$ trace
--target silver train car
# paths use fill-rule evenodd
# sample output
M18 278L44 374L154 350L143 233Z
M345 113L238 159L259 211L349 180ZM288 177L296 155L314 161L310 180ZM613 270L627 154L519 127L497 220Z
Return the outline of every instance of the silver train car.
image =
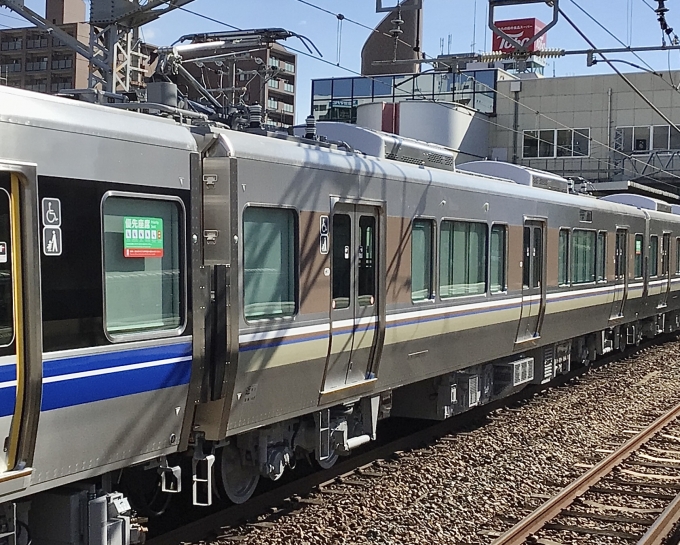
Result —
M84 543L142 543L145 534L119 484L146 474L168 498L190 485L195 505L210 505L214 492L237 503L248 500L262 477L277 480L298 458L313 457L322 468L376 437L377 421L392 415L440 420L517 391L531 383L544 383L603 354L678 328L680 319L680 217L662 206L636 206L515 184L503 179L368 156L341 145L252 129L241 133L198 119L186 122L0 87L0 434L5 444L0 460L0 517L11 543Z

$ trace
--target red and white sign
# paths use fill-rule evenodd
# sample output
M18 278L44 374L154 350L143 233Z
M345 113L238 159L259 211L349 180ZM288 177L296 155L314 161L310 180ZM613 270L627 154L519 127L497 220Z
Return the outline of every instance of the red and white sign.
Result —
M506 34L521 44L524 45L541 30L547 25L534 18L529 18L494 22L495 25ZM509 53L515 51L515 46L506 39L494 34L493 39L493 51L499 51ZM546 49L547 43L545 34L528 47L528 51L538 51Z

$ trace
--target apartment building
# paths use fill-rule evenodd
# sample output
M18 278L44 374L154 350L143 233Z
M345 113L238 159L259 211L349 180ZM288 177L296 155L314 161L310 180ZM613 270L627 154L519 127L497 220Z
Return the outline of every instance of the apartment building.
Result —
M88 83L88 61L77 54L59 39L35 27L0 30L0 83L10 86L48 93L56 93L67 88L86 88ZM82 0L46 0L46 18L73 37L86 44L89 42L90 25L86 23L85 5Z

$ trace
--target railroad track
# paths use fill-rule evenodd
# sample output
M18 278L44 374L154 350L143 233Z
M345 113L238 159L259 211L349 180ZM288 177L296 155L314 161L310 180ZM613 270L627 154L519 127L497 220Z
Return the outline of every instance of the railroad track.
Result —
M330 497L369 493L372 478L383 477L393 471L392 467L398 459L426 453L429 446L447 439L452 434L459 434L486 421L488 415L503 407L528 400L542 391L563 385L595 369L602 368L623 358L635 356L669 340L668 335L647 342L623 354L611 354L596 361L590 367L577 369L556 379L550 384L532 386L515 395L478 408L445 421L435 423L406 436L394 439L342 460L330 469L310 474L291 482L260 493L243 505L234 505L148 540L146 545L177 545L181 543L194 543L219 538L220 542L232 540L238 541L244 526L270 528L276 526L278 518L312 504L320 503L320 497Z
M596 543L599 538L615 539L624 542L642 545L663 545L680 520L680 403L640 431L626 431L634 435L619 448L610 454L495 540L492 545L522 545L526 543L545 545L557 545L565 542L574 543L580 538L583 543Z

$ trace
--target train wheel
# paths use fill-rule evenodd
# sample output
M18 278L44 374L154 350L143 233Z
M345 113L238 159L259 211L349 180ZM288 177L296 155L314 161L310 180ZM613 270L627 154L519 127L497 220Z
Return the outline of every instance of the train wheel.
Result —
M339 456L334 450L329 457L322 461L315 458L315 462L320 468L326 470L332 468L338 460Z
M245 503L254 493L260 478L260 473L258 469L255 465L245 464L240 450L234 445L227 445L218 451L218 460L216 466L216 484L219 488L218 492L221 497L226 497L234 503L239 504Z
M158 517L164 514L170 503L173 495L162 492L160 476L156 471L150 470L145 470L140 467L135 467L124 470L121 482L122 489L128 497L132 507L141 515L150 518Z

